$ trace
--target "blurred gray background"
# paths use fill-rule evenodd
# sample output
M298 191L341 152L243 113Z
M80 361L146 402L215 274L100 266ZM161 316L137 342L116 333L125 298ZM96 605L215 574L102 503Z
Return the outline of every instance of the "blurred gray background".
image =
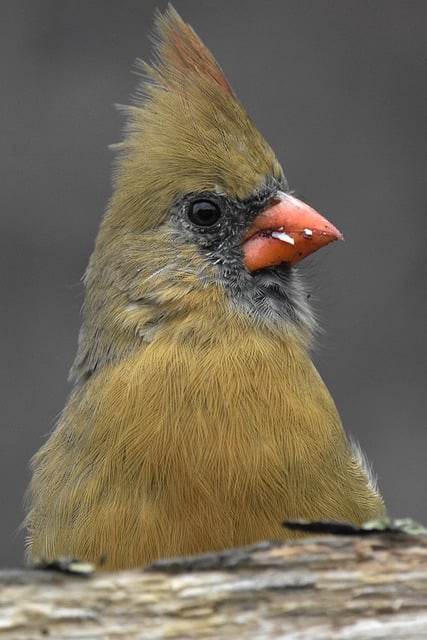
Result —
M345 234L346 242L332 246L306 261L315 305L325 331L313 356L339 407L346 430L358 439L372 462L392 516L413 516L427 524L425 503L427 434L426 413L427 298L426 294L427 230L426 220L427 4L424 0L309 0L203 1L175 0L174 5L210 47L249 113L276 152L295 191L333 221ZM112 105L127 102L137 79L130 71L135 57L150 58L149 38L154 7L165 8L163 0L23 1L5 0L0 4L1 124L1 339L2 348L1 547L1 567L22 564L24 537L16 532L23 515L23 496L28 479L28 461L50 431L70 389L65 379L75 351L83 291L80 283L110 191L110 165L113 155L107 146L120 139L123 120Z

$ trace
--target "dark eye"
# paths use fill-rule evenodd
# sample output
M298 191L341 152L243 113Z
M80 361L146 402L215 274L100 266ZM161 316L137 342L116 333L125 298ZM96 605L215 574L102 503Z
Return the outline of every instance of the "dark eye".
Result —
M192 223L196 224L196 225L205 227L214 225L218 221L221 216L221 212L218 206L214 202L207 200L197 200L190 204L188 212L188 217Z

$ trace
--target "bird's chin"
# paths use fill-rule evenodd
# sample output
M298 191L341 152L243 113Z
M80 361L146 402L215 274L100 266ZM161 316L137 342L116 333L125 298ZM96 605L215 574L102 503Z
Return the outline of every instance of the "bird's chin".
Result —
M292 267L288 262L251 272L243 268L223 274L223 281L230 294L230 298L234 307L246 314L257 322L276 327L281 330L293 325L296 329L301 330L305 336L311 336L315 329L316 324L308 301L308 297L301 276L296 268Z
M292 277L293 268L291 264L287 262L282 262L284 263L263 268L252 273L252 276L255 281L260 284L277 284L283 286L289 285Z
M292 273L293 268L290 262L283 262L276 265L269 266L259 270L255 273L268 274L274 277L275 274L279 276L288 276Z

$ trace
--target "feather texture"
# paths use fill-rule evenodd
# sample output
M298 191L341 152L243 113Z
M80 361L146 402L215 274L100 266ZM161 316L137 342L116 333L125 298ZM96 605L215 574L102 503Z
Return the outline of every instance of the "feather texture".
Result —
M279 539L299 535L280 526L284 519L340 519L359 524L384 512L383 502L345 436L334 402L312 363L307 348L313 320L296 270L284 267L251 274L244 266L241 243L253 218L286 183L278 161L241 106L217 64L189 26L171 8L157 19L156 57L152 66L144 65L147 76L136 105L128 109L129 125L120 149L113 197L102 223L85 278L86 294L78 352L71 375L76 384L54 432L33 459L33 477L29 491L29 559L72 556L111 568L137 566L164 556L220 549L268 538ZM215 231L192 227L187 214L195 197L210 198L224 213Z
M272 150L254 126L230 87L221 70L210 53L189 26L185 24L172 7L164 16L158 16L156 24L156 57L152 66L139 61L138 66L145 76L137 92L136 106L125 109L129 117L126 140L117 146L121 155L116 174L116 189L104 224L113 225L124 224L141 231L159 224L164 220L172 202L182 193L213 190L245 198L270 175L281 179L283 172Z
M356 457L350 452L332 399L305 352L291 341L230 321L225 323L222 312L212 317L212 306L209 317L196 313L180 324L180 331L171 334L167 325L158 332L155 339L141 352L119 364L109 366L73 396L54 434L35 459L36 476L32 487L37 496L35 530L30 557L68 555L97 560L105 557L107 567L139 566L162 556L196 553L264 540L296 536L279 525L283 519L334 519L361 523L381 510L378 494L367 487L367 479ZM208 331L212 321L219 329L213 334Z

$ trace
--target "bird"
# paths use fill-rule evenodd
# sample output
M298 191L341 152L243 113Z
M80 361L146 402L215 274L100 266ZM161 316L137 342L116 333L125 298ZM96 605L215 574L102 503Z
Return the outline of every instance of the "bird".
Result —
M33 458L27 510L27 558L30 563L65 556L91 562L103 570L144 566L160 558L216 551L266 540L284 540L305 535L282 527L283 520L339 520L357 525L385 514L385 505L365 457L344 431L335 403L310 357L316 325L300 261L343 236L326 218L293 194L275 154L250 119L216 61L193 30L170 4L164 13L156 13L153 60L136 64L142 76L132 105L122 108L128 120L122 142L115 145L117 154L113 190L84 278L85 292L77 354L71 370L72 391L53 431Z

